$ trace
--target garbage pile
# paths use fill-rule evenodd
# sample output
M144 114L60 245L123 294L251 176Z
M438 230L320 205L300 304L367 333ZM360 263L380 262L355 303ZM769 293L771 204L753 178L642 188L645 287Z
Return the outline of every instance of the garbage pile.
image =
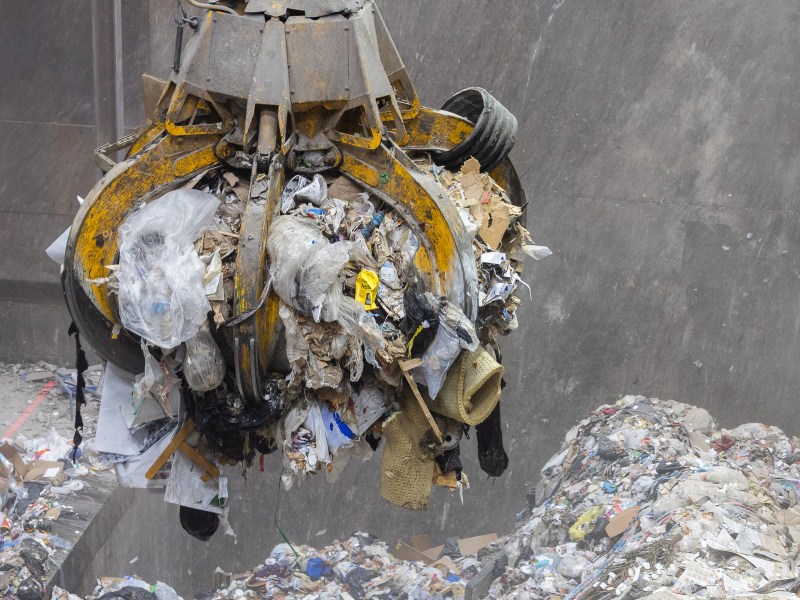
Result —
M473 321L454 303L431 293L425 270L417 264L421 241L399 211L344 177L294 175L285 184L266 239L269 273L260 302L272 297L282 326L287 364L264 378L261 402L245 401L235 375L231 324L242 322L233 304L238 283L237 260L242 241L242 220L248 206L265 204L269 181L260 174L252 187L232 169L216 169L134 211L119 229L120 259L105 279L92 281L117 293L121 325L141 338L146 371L131 383L132 395L122 385L117 397L102 402L129 404L124 425L117 417L113 435L97 435L117 441L102 449L123 470L135 461L138 472L160 460L145 478L120 477L123 484L148 486L183 477L178 505L208 509L223 498L225 481L216 482L215 467L224 463L252 463L256 455L282 450L284 461L283 483L288 490L296 479L320 472L334 480L351 456L373 453L385 437L381 484L382 497L400 506L425 510L434 483L457 491L469 486L459 458L459 443L466 429L475 426L481 467L492 476L500 476L509 462L502 445L499 406L503 371L497 338L515 330L524 257L545 258L550 250L534 244L522 221L522 208L512 205L506 192L471 158L457 174L425 161L418 166L447 191L472 241L479 288L477 319ZM199 459L207 477L191 485L186 474ZM222 505L211 511L225 514Z
M155 584L149 584L135 577L117 578L103 577L98 580L98 584L92 594L86 596L86 600L183 600L174 589L160 581ZM82 600L81 597L55 586L49 600Z
M70 542L53 533L53 525L59 518L73 513L68 497L86 486L83 477L90 473L90 466L86 461L72 462L67 458L73 447L53 429L46 437L27 439L20 435L14 443L6 442L0 445L0 597L21 600L38 600L43 597L50 557L58 550L70 551L73 547Z
M208 600L280 598L356 599L406 597L421 600L470 597L496 599L577 599L633 598L659 600L687 598L795 598L800 585L800 506L796 503L800 482L800 438L788 437L776 427L753 423L721 431L706 410L678 402L629 395L614 404L601 406L567 433L561 450L546 463L512 534L490 544L475 554L461 555L458 544L446 543L429 564L398 560L386 545L363 532L319 550L284 543L275 547L265 561L246 574L234 575L219 573L217 590L198 596Z
M713 598L750 597L793 598L800 587L800 512L796 495L800 485L800 439L787 437L778 427L749 423L730 430L719 430L706 410L677 402L628 395L616 404L601 407L569 431L561 450L542 469L542 479L529 495L530 504L503 549L510 565L492 587L488 598L579 598L584 600L619 597L659 599L688 597Z
M440 555L445 561L428 566L396 560L385 554L385 547L361 533L343 543L315 552L303 546L295 557L285 545L278 546L266 563L208 598L257 598L259 588L297 598L312 593L321 598L376 598L403 592L414 598L462 598L471 580L488 570L498 576L485 592L477 587L472 597L530 599L646 598L652 600L691 598L795 598L800 585L800 509L796 497L800 484L800 439L788 437L775 427L752 423L729 430L718 430L708 411L685 404L629 395L613 405L602 406L568 432L561 450L542 468L542 478L529 495L529 505L520 515L514 532L475 555L459 556L458 549L445 546ZM347 581L348 570L364 559L367 573L354 585ZM309 576L308 564L323 565Z

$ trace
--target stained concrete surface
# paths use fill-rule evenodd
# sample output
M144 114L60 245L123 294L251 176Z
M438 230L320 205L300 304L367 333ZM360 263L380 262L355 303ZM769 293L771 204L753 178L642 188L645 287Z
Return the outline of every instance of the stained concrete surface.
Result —
M271 516L280 497L281 524L293 540L319 543L364 528L389 540L422 530L444 535L510 530L529 483L573 422L593 407L628 393L642 393L704 405L726 425L755 420L778 424L794 435L800 430L796 408L800 275L800 241L797 228L800 108L800 81L794 63L800 49L800 7L795 1L683 0L586 2L582 0L535 0L527 2L379 0L384 17L425 103L436 107L457 90L475 84L488 88L520 118L520 137L513 155L531 202L529 220L536 240L553 248L554 257L527 268L533 299L525 298L517 334L505 345L508 386L502 403L511 468L500 480L485 481L476 465L473 439L464 445L473 484L462 506L456 497L437 493L427 514L416 514L386 506L377 493L378 464L352 465L336 485L316 480L278 496L278 463L268 460L266 473L251 473L246 483L249 501L235 503L231 517L239 542L220 536L201 549L178 529L176 511L141 493L118 523L106 553L93 565L98 574L120 574L122 554L141 555L136 572L150 579L167 577L182 591L207 587L214 566L237 570L258 562L279 539ZM171 3L143 2L125 38L148 49L135 52L135 66L164 76L169 70L174 32ZM81 167L70 188L88 189L89 154L61 154L52 170ZM125 71L126 112L133 115L139 75ZM24 227L12 233L29 257L39 251L22 234ZM4 328L23 339L27 324L3 319ZM50 352L50 344L32 339L25 352ZM21 0L0 3L1 13L28 4ZM2 144L3 162L15 159L10 144ZM8 205L8 191L0 193L0 211ZM40 94L56 93L39 80ZM0 281L13 268L0 264ZM175 543L161 543L167 530Z
M71 349L65 331L69 323L60 293L59 270L41 251L71 224L77 205L75 195L86 193L96 179L97 170L91 164L91 151L95 148L92 58L92 29L89 0L78 0L68 3L54 3L43 0L23 1L0 2L0 187L0 349L0 360L63 360Z
M53 553L47 562L44 580L52 585L73 588L77 586L74 575L84 573L86 563L90 563L100 546L97 540L105 538L104 532L108 531L107 521L124 511L124 498L111 500L117 485L112 469L90 473L78 479L85 487L58 498L60 513L57 519L48 522L51 534L74 546L71 552L64 543L53 544ZM53 428L62 436L71 439L73 418L68 397L57 385L53 386L47 372L34 364L0 364L0 439L10 439L24 446L24 438L31 440L48 436ZM98 415L99 403L90 399L83 409L84 431L88 441L93 437Z

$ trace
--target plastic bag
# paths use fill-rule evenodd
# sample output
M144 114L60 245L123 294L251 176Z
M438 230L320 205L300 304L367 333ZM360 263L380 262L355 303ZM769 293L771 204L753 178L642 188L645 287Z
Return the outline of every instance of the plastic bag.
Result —
M183 370L187 382L190 388L196 391L204 392L216 389L222 383L226 373L226 365L221 352L209 329L208 323L206 321L195 336L186 342L186 355Z
M535 260L542 260L552 255L553 254L549 247L530 244L525 245L521 246L521 251Z
M294 176L285 186L282 194L281 203L281 211L284 215L294 208L297 201L302 201L310 203L316 206L321 206L323 202L327 199L327 185L322 175L316 174L311 181L301 175Z
M479 342L474 326L459 307L444 299L438 308L439 326L433 341L422 356L423 363L413 371L416 382L427 386L430 397L434 400L439 392L446 377L447 372L454 363L463 349L473 352L477 349Z
M347 242L337 242L320 248L317 252L313 253L303 265L300 274L296 304L302 313L311 314L317 323L323 315L322 311L325 307L324 320L330 322L338 319L338 307L342 294L342 286L339 275L349 260L349 246Z
M351 199L347 208L345 216L345 223L348 237L353 238L358 231L361 236L359 231L364 227L371 222L376 212L375 206L369 199L369 194L366 193L356 194L356 197Z
M327 439L326 427L321 410L326 410L326 408L321 408L321 404L317 401L310 403L307 415L303 425L314 434L318 460L325 464L329 464L331 460Z
M279 314L285 329L286 351L287 359L291 365L299 361L307 360L309 355L309 347L303 335L295 313L290 307L282 303L279 310Z
M177 190L166 194L131 215L120 227L119 311L121 320L125 328L153 344L163 348L173 348L195 335L211 310L204 288L205 265L191 245L212 223L220 201L211 194L194 190Z
M338 317L337 307L342 295L339 275L349 259L349 242L338 242L331 244L322 234L313 223L294 216L282 216L275 219L270 230L268 246L274 288L278 296L286 303L306 315L312 315L317 322L322 318L327 321L335 321Z
M142 346L145 370L141 378L133 385L133 396L137 401L136 419L140 425L148 419L155 420L173 415L170 400L171 392L174 385L179 382L173 371L171 360L167 357L162 358L166 368L151 354L143 341ZM161 413L156 409L152 412L142 410L149 399L155 399L161 408ZM129 422L129 427L133 425Z
M374 352L385 347L386 343L380 328L372 315L368 313L360 303L354 299L343 295L339 309L339 322L346 333L359 339L369 351Z
M351 446L354 441L358 439L358 435L342 417L337 410L331 410L327 403L320 406L322 419L327 440L327 447L334 455L339 448Z

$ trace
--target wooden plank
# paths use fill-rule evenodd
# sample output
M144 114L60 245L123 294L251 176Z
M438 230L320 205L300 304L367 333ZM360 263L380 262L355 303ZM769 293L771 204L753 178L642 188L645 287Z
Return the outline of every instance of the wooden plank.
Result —
M217 467L207 459L194 448L184 441L179 445L178 450L182 452L194 462L204 469L205 473L201 476L201 480L206 483L213 478L218 477L220 473Z
M150 480L154 478L158 472L190 434L194 431L194 425L190 418L184 425L146 473L145 477Z
M412 391L420 406L438 441L442 444L443 437L441 432L426 403L419 390L410 370L420 365L422 361L419 359L404 361L399 361L399 365Z

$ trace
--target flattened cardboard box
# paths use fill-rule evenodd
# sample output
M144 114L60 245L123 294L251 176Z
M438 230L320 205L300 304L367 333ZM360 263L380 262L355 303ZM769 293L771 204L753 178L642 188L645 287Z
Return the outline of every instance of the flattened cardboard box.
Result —
M4 443L0 448L0 453L8 459L14 467L16 476L24 481L28 482L45 479L55 483L61 483L64 479L63 473L64 463L56 461L47 461L37 460L30 464L26 463L22 458L18 450L8 443Z
M420 561L428 565L436 561L445 545L431 546L429 533L410 536L407 540L399 540L392 552L393 556L399 560ZM496 533L458 539L459 549L462 555L472 555L499 538Z

